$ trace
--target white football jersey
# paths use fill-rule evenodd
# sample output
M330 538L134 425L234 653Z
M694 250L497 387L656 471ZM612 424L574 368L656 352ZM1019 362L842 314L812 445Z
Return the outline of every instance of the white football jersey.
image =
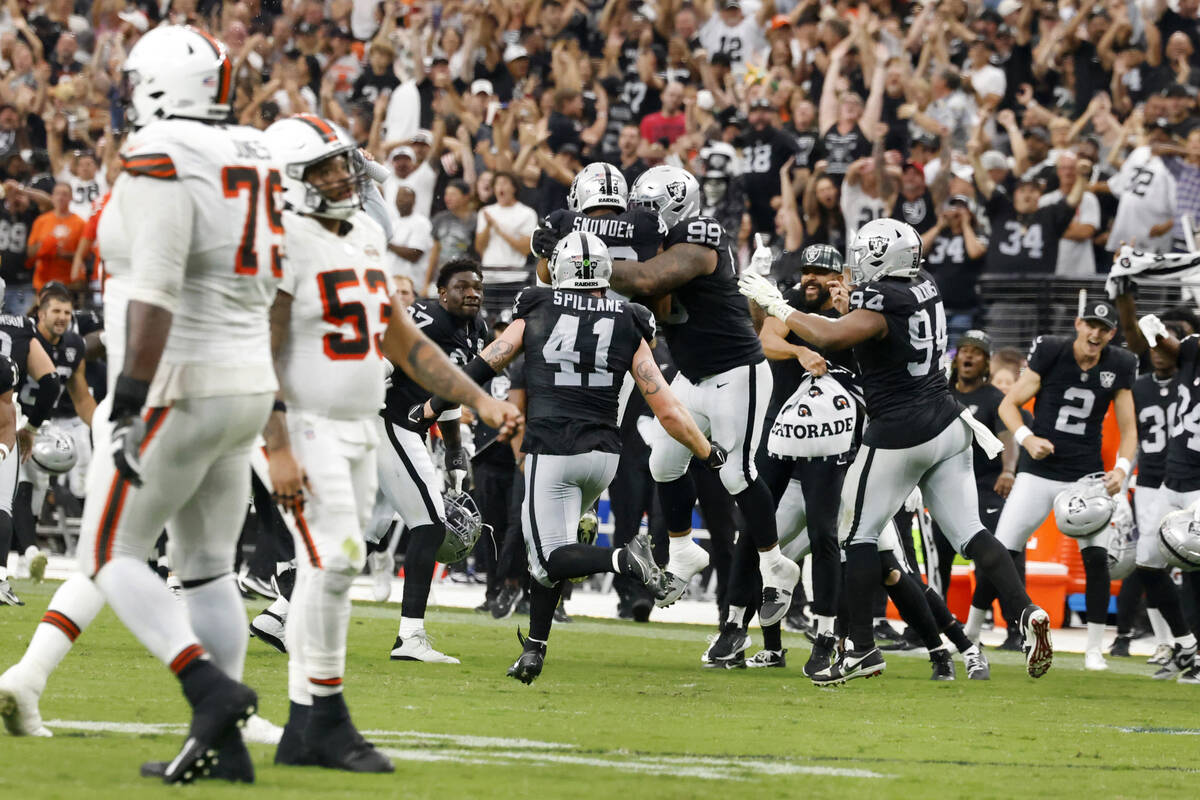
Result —
M148 402L163 405L179 398L270 392L277 388L271 357L268 312L282 273L283 239L280 175L262 132L250 127L214 125L185 120L158 120L131 135L121 152L122 168L98 228L98 243L105 256L107 329L110 362L119 367L108 372L112 383L124 358L126 305L145 287L149 275L159 287L175 281L178 287L170 334ZM157 231L145 221L166 191L191 206L190 232L178 243L170 231ZM139 257L140 277L134 277L134 259ZM147 257L147 250L156 252L158 259Z
M1109 251L1116 252L1122 244L1136 244L1137 248L1146 252L1161 253L1170 252L1172 248L1172 236L1170 231L1159 237L1151 238L1148 234L1150 228L1173 219L1175 215L1176 181L1160 157L1153 154L1149 146L1134 148L1125 161L1119 173L1107 181L1111 193L1120 198L1118 208L1106 246Z
M384 403L385 369L380 343L391 311L392 286L386 270L386 239L381 227L364 212L357 212L349 221L351 228L344 236L331 233L315 219L288 211L283 214L287 255L279 290L292 295L291 320L286 344L280 357L283 392L289 408L310 411L334 419L362 419L375 416Z
M889 210L883 197L872 197L862 190L861 184L851 185L849 181L844 181L842 187L840 204L845 223L847 250L851 247L859 229L868 222L889 216Z

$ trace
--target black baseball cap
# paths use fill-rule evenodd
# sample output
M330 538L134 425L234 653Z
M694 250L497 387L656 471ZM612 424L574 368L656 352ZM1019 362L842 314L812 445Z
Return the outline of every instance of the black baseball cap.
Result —
M1118 322L1118 318L1116 310L1110 303L1105 300L1097 300L1095 301L1089 301L1080 317L1082 320L1094 321L1098 322L1110 329L1116 329Z
M990 357L992 350L992 342L991 338L985 331L978 329L971 329L962 334L956 345L956 349L960 349L965 346L972 346L981 350L986 356Z

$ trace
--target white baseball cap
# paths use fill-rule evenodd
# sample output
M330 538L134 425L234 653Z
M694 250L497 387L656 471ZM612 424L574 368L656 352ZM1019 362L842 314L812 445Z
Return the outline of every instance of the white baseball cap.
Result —
M470 94L484 94L491 95L495 93L492 82L486 79L477 79L470 84Z

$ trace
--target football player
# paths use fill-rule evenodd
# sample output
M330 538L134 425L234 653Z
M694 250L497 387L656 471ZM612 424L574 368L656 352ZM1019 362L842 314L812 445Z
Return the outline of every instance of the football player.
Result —
M438 476L425 441L430 423L420 418L420 407L431 395L423 386L400 370L392 373L379 425L385 444L378 453L379 484L386 506L401 517L409 532L399 630L390 655L393 660L459 664L459 660L431 647L423 622L436 561L435 556L446 535L446 513L442 495L442 479ZM407 310L412 321L459 367L468 363L480 352L489 335L480 314L484 291L480 264L470 259L453 259L442 266L436 279L437 299L417 299ZM461 410L456 407L442 414L439 427L445 444L444 466L448 475L457 479L456 490L467 471L467 454L461 443L460 423Z
M671 387L705 432L728 446L730 457L720 471L721 481L742 512L749 538L757 548L763 588L759 616L764 625L779 621L788 611L792 591L800 577L799 567L780 553L770 489L758 474L754 460L762 430L763 413L771 396L772 378L744 299L738 296L733 240L715 220L699 216L700 198L698 182L690 173L676 167L658 166L640 176L631 191L630 203L655 209L667 229L663 253L645 262L615 261L611 287L626 296L660 298L668 294L669 311L662 315L662 328L679 371ZM697 491L686 471L693 454L679 442L665 437L656 441L650 457L651 472L657 484L669 532L668 593L657 602L666 606L678 600L693 576L709 565L708 553L691 539L691 518Z
M1137 449L1136 414L1131 391L1136 374L1137 358L1125 349L1110 345L1117 328L1117 312L1104 300L1091 302L1075 323L1075 337L1042 336L1036 339L1028 357L1028 366L1000 405L1000 415L1018 445L1024 449L1014 483L997 525L997 537L1010 552L1019 572L1023 573L1025 543L1050 512L1057 494L1088 474L1103 472L1101 445L1103 419L1111 401L1114 406L1120 435L1119 456L1113 469L1104 474L1104 486L1111 496L1121 491ZM1086 575L1086 604L1087 634L1084 666L1091 671L1107 669L1101 650L1110 593L1107 553L1108 525L1095 534L1078 540ZM990 575L979 575L967 624L968 636L975 641L995 594ZM1032 427L1026 426L1020 412L1022 406L1036 397ZM1012 611L1005 610L1010 629L1017 623Z
M19 373L18 367L6 354L0 357L0 461L8 460L16 448L16 413L13 401L13 390L18 385ZM0 604L13 605L20 605L24 604L13 592L5 570L0 570ZM6 709L9 704L3 692L2 684L0 684L0 714L7 724L8 716ZM0 529L0 547L11 538L11 518L8 525L8 540ZM6 547L0 559L6 564L8 551Z
M507 673L528 685L541 673L553 616L564 580L607 572L629 575L660 595L665 591L646 534L639 534L624 548L607 548L578 542L579 515L596 501L614 477L619 459L618 402L622 374L631 373L652 411L672 437L715 470L724 463L725 451L708 440L665 382L650 349L656 331L650 312L640 305L605 296L613 265L604 243L592 233L572 232L559 242L549 261L552 287L529 287L516 300L513 323L465 369L480 383L492 379L522 351L526 354L527 425L521 449L529 454L523 468L526 488L522 516L531 577L529 636L520 638L524 651ZM437 402L426 409L426 417L445 407Z
M873 640L871 602L882 569L876 541L887 522L899 511L914 488L918 486L952 544L1000 589L1002 605L1019 615L1028 640L1026 659L1029 676L1040 677L1049 669L1052 657L1048 614L1030 601L1004 548L980 523L974 487L971 444L977 438L991 457L999 454L1001 443L953 399L940 366L946 351L945 313L936 284L921 268L921 239L911 226L889 218L864 224L850 252L854 285L848 314L836 319L794 310L771 283L750 271L741 276L741 291L809 343L834 350L854 347L870 422L842 490L839 538L845 552L849 636L852 646L814 682L833 683L880 674L886 665Z

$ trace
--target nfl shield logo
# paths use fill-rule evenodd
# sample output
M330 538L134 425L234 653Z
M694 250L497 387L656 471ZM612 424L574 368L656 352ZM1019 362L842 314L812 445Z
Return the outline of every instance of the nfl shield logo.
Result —
M1115 381L1115 372L1103 371L1099 374L1101 386L1104 388L1111 388Z

